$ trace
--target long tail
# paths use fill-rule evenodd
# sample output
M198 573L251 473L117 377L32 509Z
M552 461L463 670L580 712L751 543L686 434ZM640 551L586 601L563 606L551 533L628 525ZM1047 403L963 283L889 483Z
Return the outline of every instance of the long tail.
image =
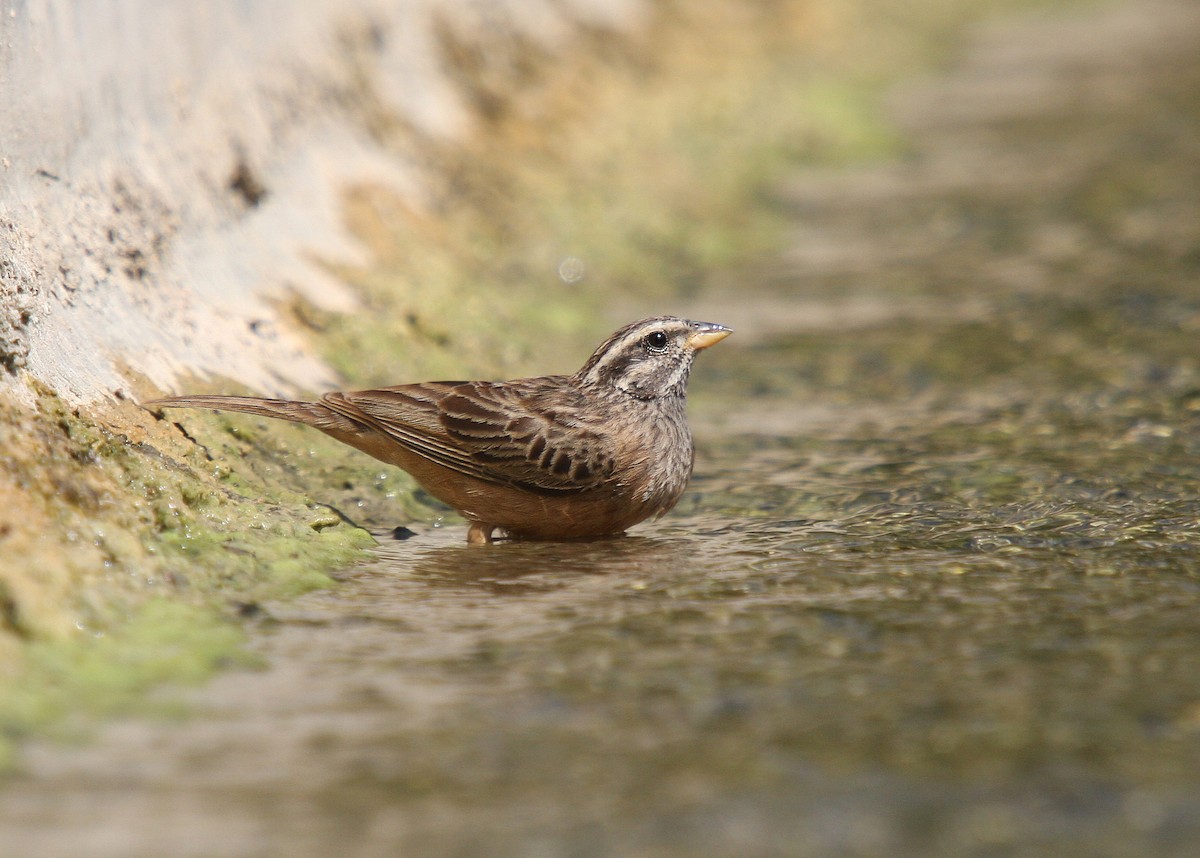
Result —
M362 425L318 402L281 400L253 397L218 395L188 395L150 400L142 403L145 407L154 408L202 408L241 412L310 425L336 436L343 433L357 434L365 430Z

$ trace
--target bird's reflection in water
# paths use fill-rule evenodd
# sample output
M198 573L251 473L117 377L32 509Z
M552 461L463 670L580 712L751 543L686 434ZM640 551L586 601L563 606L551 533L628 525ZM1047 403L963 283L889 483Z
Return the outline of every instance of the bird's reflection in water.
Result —
M584 576L613 576L617 583L637 582L664 569L674 568L696 550L683 539L635 535L587 541L549 542L499 542L487 547L462 545L457 528L445 528L445 532L434 531L400 542L382 536L375 569L384 566L403 571L405 577L437 587L460 588L506 595L517 595L552 591L567 588Z

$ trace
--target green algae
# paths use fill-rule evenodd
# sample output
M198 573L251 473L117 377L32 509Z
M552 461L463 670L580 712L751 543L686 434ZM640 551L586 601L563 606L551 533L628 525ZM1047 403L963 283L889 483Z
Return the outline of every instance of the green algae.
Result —
M91 719L125 712L136 703L139 710L156 709L166 714L177 710L167 697L152 703L146 695L164 684L197 683L223 667L254 663L243 647L243 630L210 610L162 597L145 603L110 633L97 632L67 641L37 641L28 648L23 666L6 684L0 696L0 766L12 764L13 741L36 727L66 738L85 728Z
M21 479L38 472L41 480L16 482L24 497L23 522L43 521L44 531L33 536L9 524L1 535L6 551L2 572L7 634L24 643L5 660L0 698L0 743L6 756L12 739L71 720L76 725L90 718L143 707L146 691L166 681L195 682L224 664L237 663L242 632L236 616L244 605L290 596L331 584L328 571L354 562L375 540L365 532L288 488L213 463L211 449L159 436L154 447L133 420L124 431L66 408L58 398L43 389L38 401L41 420L23 418L23 432L7 438L3 475Z

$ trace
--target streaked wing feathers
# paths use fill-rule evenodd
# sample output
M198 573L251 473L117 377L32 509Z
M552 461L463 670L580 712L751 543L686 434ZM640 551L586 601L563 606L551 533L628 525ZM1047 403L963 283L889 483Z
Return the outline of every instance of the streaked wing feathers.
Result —
M477 479L551 492L573 492L594 488L613 474L614 451L608 437L589 427L568 380L562 377L544 377L497 384L482 382L435 382L331 395L322 400L331 408L373 426L407 448L436 463Z

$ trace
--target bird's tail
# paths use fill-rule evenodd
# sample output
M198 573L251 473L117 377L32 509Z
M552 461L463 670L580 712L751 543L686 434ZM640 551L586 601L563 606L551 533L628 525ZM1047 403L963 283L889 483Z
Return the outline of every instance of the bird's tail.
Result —
M330 433L362 431L362 426L331 409L321 402L283 400L241 396L215 395L186 395L149 400L141 404L149 408L201 408L240 412L280 419L312 426Z

